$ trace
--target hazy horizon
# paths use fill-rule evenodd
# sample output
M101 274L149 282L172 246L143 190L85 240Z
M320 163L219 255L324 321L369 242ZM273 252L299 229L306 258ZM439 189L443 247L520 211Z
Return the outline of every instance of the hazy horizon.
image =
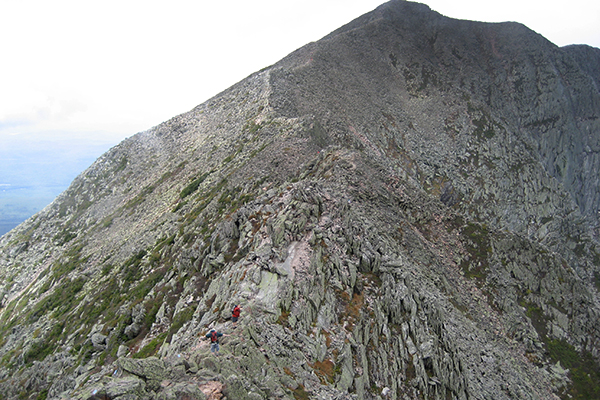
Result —
M111 141L91 141L86 138L56 140L41 140L34 135L25 135L18 140L4 140L0 149L0 186L0 237L48 205L61 193L66 190L75 177L85 170L99 157L116 144Z

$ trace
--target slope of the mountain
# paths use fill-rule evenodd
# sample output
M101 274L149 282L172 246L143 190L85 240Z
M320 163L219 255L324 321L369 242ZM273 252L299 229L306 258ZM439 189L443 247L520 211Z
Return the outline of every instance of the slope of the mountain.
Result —
M146 399L539 399L600 397L599 340L600 249L598 245L600 194L600 100L598 65L600 50L583 46L557 47L520 23L489 24L445 18L422 4L393 0L244 80L187 113L125 140L98 159L52 204L0 240L0 394L1 398ZM213 327L224 333L219 357L213 356L202 337ZM229 319L234 303L244 308L236 326Z

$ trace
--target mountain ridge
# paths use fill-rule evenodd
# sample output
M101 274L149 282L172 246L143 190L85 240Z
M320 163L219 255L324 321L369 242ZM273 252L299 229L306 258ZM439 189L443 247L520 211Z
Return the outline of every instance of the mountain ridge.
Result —
M5 397L90 398L99 393L109 398L204 398L218 394L237 399L517 398L534 399L597 395L600 379L597 373L600 258L598 242L598 134L599 93L595 66L581 67L587 54L600 55L599 49L573 47L562 49L517 23L491 24L452 20L416 3L392 1L239 82L190 111L129 138L103 155L46 209L0 239L1 293L0 392ZM223 357L213 358L199 338L211 326L233 333L223 343ZM233 302L240 302L245 310L235 330L227 318Z

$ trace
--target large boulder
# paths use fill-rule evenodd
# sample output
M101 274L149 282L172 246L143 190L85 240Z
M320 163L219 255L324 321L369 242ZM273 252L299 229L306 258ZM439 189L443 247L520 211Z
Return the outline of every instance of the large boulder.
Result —
M146 380L161 381L165 379L169 376L169 372L164 362L156 357L151 357L144 359L121 358L117 360L117 366L129 373L137 376Z

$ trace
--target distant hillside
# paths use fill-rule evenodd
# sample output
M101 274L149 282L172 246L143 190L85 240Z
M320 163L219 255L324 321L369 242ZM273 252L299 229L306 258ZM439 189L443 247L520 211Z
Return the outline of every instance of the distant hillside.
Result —
M59 399L400 400L541 400L600 399L600 250L597 211L600 207L600 91L597 65L600 49L572 47L560 48L521 24L472 22L444 17L422 4L393 0L250 76L188 112L127 139L98 158L48 207L0 238L0 396L4 399ZM213 355L205 334L211 329L222 331L220 356ZM241 319L232 322L232 307L242 306Z

